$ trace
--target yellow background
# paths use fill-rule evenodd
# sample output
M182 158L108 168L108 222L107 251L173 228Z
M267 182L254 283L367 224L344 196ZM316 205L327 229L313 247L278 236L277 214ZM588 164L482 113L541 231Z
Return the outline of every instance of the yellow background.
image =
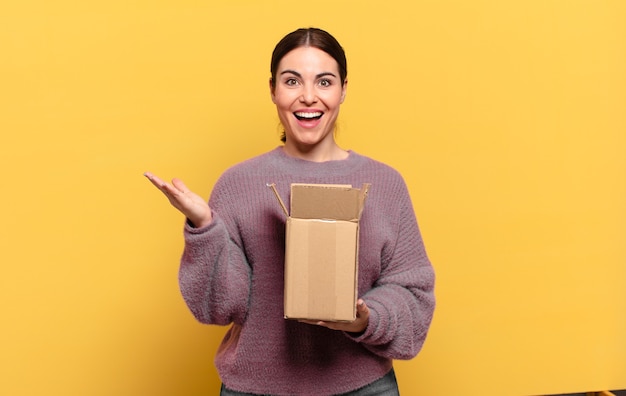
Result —
M197 324L181 300L177 283L178 260L182 247L182 219L141 175L146 169L167 178L178 176L207 198L215 180L227 166L278 146L278 120L268 92L269 58L274 45L286 33L300 26L319 26L332 32L346 48L349 62L349 88L338 126L341 145L391 164L403 173L409 185L427 248L436 269L438 305L429 338L417 359L396 364L403 395L518 395L626 388L626 2L618 0L444 1L339 1L298 2L155 0L59 1L27 0L0 4L0 167L2 174L0 217L0 302L0 395L215 395L219 382L211 361L224 329Z

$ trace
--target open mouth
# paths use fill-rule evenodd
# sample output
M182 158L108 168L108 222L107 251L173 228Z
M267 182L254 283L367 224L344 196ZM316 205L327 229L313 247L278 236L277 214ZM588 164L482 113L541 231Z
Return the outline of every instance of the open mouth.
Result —
M298 120L302 121L313 120L317 120L321 118L323 114L322 112L295 112L294 115Z

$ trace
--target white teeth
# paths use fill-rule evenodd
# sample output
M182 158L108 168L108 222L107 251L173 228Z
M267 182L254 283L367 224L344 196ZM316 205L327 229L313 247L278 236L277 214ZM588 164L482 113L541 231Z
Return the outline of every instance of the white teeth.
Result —
M309 119L320 117L322 114L322 112L296 112L295 115L300 118L311 118Z

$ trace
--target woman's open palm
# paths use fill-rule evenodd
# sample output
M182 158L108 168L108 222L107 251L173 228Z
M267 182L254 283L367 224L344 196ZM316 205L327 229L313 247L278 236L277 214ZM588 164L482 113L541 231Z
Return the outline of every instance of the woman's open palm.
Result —
M166 182L149 172L143 174L149 179L151 183L161 191L168 199L170 203L191 221L194 226L199 228L208 225L212 219L211 211L206 201L200 196L190 191L184 183L180 179L174 178L171 184Z

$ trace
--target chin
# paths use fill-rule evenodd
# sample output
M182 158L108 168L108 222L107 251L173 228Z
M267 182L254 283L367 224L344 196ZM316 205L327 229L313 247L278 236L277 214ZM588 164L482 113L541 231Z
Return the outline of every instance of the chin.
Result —
M314 146L325 141L328 138L329 134L323 134L320 132L300 132L291 135L294 142L300 145Z

